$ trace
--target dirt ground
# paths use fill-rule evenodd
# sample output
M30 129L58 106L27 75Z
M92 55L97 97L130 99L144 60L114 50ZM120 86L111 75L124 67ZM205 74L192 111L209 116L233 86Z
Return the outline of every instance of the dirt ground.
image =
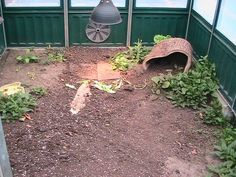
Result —
M204 125L193 110L178 108L163 96L155 97L151 91L150 78L160 73L166 73L168 69L173 69L176 63L170 60L157 62L147 71L142 71L140 65L126 73L122 73L123 77L134 85L148 85L143 89L121 89L115 94L108 94L92 87L92 94L84 109L78 115L70 115L70 104L77 91L64 86L66 83L73 84L78 88L83 77L75 71L87 70L92 73L91 67L84 68L85 64L94 64L100 61L106 61L117 52L125 49L79 48L75 47L66 51L67 62L47 65L39 64L31 64L25 65L16 63L15 57L24 51L10 51L6 62L2 61L0 71L0 86L11 82L20 81L28 88L35 86L43 86L49 89L49 93L38 101L38 105L35 111L31 113L32 121L4 123L5 134L13 172L15 177L204 177L207 172L207 166L216 162L211 154L215 138L213 129ZM41 58L45 57L43 49L36 52Z

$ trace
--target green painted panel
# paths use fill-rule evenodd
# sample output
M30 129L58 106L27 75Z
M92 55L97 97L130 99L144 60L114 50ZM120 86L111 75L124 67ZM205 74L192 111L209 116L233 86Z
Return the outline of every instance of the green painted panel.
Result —
M217 74L220 81L220 86L222 90L231 104L232 104L235 98L236 94L236 82L235 78L236 72L235 67L236 69L236 51L232 52L228 47L217 38L214 36L212 40L212 45L210 50L209 57L213 59L213 61L216 65L217 70Z
M191 16L189 27L188 39L192 45L194 50L197 54L197 55L201 56L205 56L207 53L208 46L210 38L210 33L208 29L203 25L203 21L202 23L200 23L200 19L194 16Z
M216 66L217 76L220 82L220 90L225 97L232 106L236 112L235 100L236 94L236 82L235 78L236 72L235 67L236 69L236 49L224 38L220 35L215 32L213 35L211 46L209 53L209 58L214 62ZM210 32L211 26L207 24L203 18L193 13L191 17L189 29L188 39L192 44L195 51L198 56L205 56L207 53L207 49L209 44L210 36Z
M69 14L69 27L70 41L70 45L97 45L102 46L111 45L124 46L126 43L127 22L127 16L126 14L122 14L122 18L123 20L121 24L111 26L111 30L112 30L109 38L104 42L100 44L97 44L90 41L87 37L85 31L87 25L91 14L82 14L72 13L74 14Z
M157 13L151 14L142 13L140 14L134 14L133 16L132 31L132 35L131 39L132 43L136 42L139 38L140 39L142 40L144 44L148 45L152 45L153 43L153 39L154 35L158 34L167 35L167 34L175 37L184 37L185 35L186 28L187 22L187 15L185 14L155 14Z
M63 14L56 13L54 14L35 14L31 13L23 14L12 13L14 14L5 14L5 24L7 43L9 47L16 47L21 46L19 47L34 46L45 46L49 45L56 46L64 46L64 25Z

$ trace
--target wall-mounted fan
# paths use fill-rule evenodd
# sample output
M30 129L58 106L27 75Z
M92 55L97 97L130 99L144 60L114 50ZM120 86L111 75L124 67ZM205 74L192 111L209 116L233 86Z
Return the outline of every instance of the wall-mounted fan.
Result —
M98 24L91 22L87 25L85 32L86 30L86 34L88 38L89 39L93 42L98 43L105 42L103 41L107 40L110 35L111 31L111 30L110 26L106 25Z

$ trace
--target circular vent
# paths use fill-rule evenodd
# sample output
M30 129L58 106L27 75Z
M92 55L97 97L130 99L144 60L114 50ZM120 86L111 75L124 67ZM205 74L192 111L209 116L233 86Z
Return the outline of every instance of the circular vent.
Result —
M93 42L98 43L104 42L110 35L111 30L110 26L106 25L98 24L90 22L87 26L86 29L86 34L89 39Z

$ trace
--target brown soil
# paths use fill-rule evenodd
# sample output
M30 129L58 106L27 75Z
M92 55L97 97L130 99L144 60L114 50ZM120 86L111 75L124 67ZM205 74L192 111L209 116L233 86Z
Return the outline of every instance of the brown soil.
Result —
M198 177L205 176L207 166L215 160L210 156L215 138L213 134L213 130L203 124L194 111L175 107L164 96L154 97L150 88L150 78L160 73L166 73L166 69L173 69L176 63L163 61L157 63L143 73L140 65L127 73L123 73L123 77L135 85L144 85L146 82L148 86L143 89L121 89L115 94L109 94L92 88L92 94L84 109L77 115L70 115L70 104L77 91L66 87L66 83L73 84L78 88L81 77L73 71L75 67L84 71L83 64L94 64L101 60L108 61L111 56L124 49L74 48L67 50L67 62L47 65L36 64L22 65L16 64L14 57L21 51L12 51L2 69L0 79L0 85L18 81L29 86L36 86L41 85L49 89L49 93L39 100L37 109L31 114L32 120L24 122L3 123L13 172L15 177ZM34 72L36 77L32 79L27 73Z

